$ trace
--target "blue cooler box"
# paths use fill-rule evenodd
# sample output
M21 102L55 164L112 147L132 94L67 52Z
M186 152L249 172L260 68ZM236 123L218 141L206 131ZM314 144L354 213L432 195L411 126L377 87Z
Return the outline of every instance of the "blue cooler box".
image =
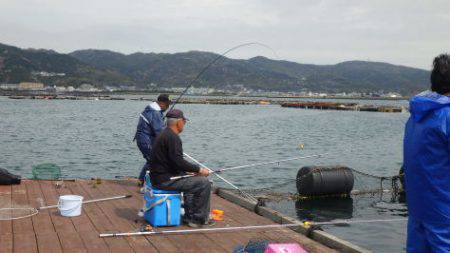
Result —
M145 220L155 227L170 226L176 226L180 225L181 221L181 194L176 191L169 191L154 189L149 189L149 191L145 191L144 195L145 205L145 210L144 216Z

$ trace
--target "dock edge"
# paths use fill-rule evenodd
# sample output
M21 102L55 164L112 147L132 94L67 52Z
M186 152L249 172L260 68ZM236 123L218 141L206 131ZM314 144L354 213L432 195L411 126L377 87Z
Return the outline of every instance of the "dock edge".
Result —
M277 223L282 224L298 224L298 227L289 228L303 235L326 246L344 253L369 253L373 251L371 251L339 238L333 235L320 230L314 230L309 233L308 229L303 223L296 219L284 215L276 211L266 207L257 205L257 204L246 199L226 189L216 188L215 191L217 195L231 202L247 209L259 215L269 219Z

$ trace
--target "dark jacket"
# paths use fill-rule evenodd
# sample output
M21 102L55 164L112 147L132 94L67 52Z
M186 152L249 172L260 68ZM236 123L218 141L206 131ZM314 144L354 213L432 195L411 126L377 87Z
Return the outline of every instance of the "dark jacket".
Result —
M144 110L140 115L135 136L136 141L139 148L145 158L148 159L151 153L152 146L154 141L156 137L165 127L163 117L163 113L161 109L157 103L154 102L147 106Z
M425 93L411 98L410 105L411 116L406 125L404 144L404 164L407 202L410 217L414 218L422 222L446 224L450 225L450 97L445 96L434 93Z
M150 166L151 168L150 175L152 184L156 186L161 183L169 181L171 177L176 176L183 175L187 172L191 172L198 173L200 167L187 161L183 157L182 141L179 136L173 132L170 128L165 128L158 136L155 141L152 149Z

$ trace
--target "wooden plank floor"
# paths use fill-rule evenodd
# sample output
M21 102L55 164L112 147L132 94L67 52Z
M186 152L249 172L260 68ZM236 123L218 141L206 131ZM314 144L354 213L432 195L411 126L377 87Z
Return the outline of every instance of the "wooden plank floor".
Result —
M142 197L135 181L129 180L102 180L100 184L95 184L91 181L87 180L65 181L61 187L56 187L56 182L24 180L21 185L7 186L0 186L0 207L21 207L25 206L36 207L43 205L56 205L59 195L71 194L82 195L86 200L119 195L133 194L132 198L87 204L83 205L83 211L81 216L71 218L61 217L56 209L43 210L33 217L10 221L0 221L0 253L21 252L93 252L97 253L108 252L230 252L239 245L245 245L250 240L269 240L273 242L298 242L311 252L334 252L334 251L293 231L286 228L279 229L189 234L146 236L138 236L115 238L99 238L99 233L137 231L146 222L137 216L138 209L142 207ZM227 201L213 193L211 206L225 211L224 220L217 223L216 227L274 224L265 218ZM186 225L169 228L157 228L161 230L187 229Z

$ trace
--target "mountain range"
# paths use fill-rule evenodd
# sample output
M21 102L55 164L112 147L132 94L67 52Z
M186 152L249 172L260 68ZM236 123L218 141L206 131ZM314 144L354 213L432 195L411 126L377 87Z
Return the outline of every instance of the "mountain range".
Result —
M65 86L69 85L77 87L83 83L90 83L99 87L106 86L134 86L147 89L152 82L160 87L183 87L190 81L210 62L219 55L214 53L197 51L170 54L166 53L144 53L124 54L107 50L96 50L92 49L80 50L67 54L58 53L52 50L36 49L24 49L0 43L0 83L15 83L23 81L39 81L51 85ZM304 64L258 56L247 60L226 58L221 59L205 72L194 86L199 87L224 88L238 86L269 91L291 91L336 92L398 92L404 95L410 95L425 89L429 86L429 71L420 69L380 62L360 61L348 61L332 65L322 65ZM61 76L36 75L40 72L57 73L65 73Z

